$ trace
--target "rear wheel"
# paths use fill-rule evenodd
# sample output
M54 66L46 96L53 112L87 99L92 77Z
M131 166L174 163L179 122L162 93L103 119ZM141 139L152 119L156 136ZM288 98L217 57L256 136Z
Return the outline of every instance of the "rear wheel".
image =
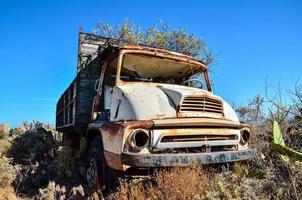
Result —
M95 136L89 146L87 157L86 166L86 181L88 185L92 190L97 191L101 190L105 192L108 192L112 187L116 181L116 179L112 170L107 166L106 161L104 155L103 147L101 139L99 136Z

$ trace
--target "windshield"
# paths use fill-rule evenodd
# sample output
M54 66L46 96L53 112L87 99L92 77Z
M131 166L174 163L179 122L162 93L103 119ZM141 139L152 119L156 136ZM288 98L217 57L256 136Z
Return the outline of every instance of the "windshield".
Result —
M199 66L188 63L166 58L146 55L138 54L125 54L123 58L123 63L122 65L120 79L127 82L142 82L163 83L168 84L181 85L203 89L208 90L205 74L202 68Z

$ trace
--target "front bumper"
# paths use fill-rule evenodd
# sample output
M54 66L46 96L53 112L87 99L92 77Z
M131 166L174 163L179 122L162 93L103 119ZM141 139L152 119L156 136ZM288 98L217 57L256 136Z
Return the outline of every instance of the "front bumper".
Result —
M181 166L185 166L197 164L207 164L222 163L240 161L251 159L256 157L256 150L247 149L247 150L223 152L201 153L194 153L166 154L146 154L126 153L122 153L121 158L122 163L129 166L136 167L160 167Z

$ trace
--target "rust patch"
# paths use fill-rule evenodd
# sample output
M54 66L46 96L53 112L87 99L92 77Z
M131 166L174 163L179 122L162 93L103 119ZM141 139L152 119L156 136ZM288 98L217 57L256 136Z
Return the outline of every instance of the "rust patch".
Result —
M105 122L102 126L101 129L102 133L107 133L113 135L115 135L121 132L122 128L123 128L120 123Z
M244 123L240 123L240 127L242 128L246 128L250 129L251 127L251 125Z
M229 128L240 129L241 125L242 124L229 120L225 119L213 118L179 118L175 119L165 119L153 120L154 122L154 127L214 127L219 128L217 127L224 128Z
M154 126L153 121L149 120L151 121L135 121L117 122L106 122L102 125L101 130L102 133L110 135L114 135L121 134L123 133L125 129L145 128L147 129L152 127Z
M147 120L145 121L130 121L122 123L123 127L126 128L151 128L155 125L154 124L152 120Z
M192 57L187 55L171 51L164 49L157 48L144 46L136 45L126 45L121 48L121 49L132 50L139 50L143 53L150 54L148 53L153 53L160 54L158 53L164 54L161 56L176 58L183 61L192 63L197 64L203 67L205 67L205 65L203 62Z
M121 162L121 158L120 155L115 154L107 151L104 151L105 158L108 165L110 167L117 170L123 171L123 166Z

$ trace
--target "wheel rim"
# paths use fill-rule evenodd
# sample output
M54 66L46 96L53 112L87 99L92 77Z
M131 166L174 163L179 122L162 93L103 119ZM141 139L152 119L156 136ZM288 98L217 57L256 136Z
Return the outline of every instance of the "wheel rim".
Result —
M91 159L90 159L87 167L86 174L86 179L88 183L89 186L96 189L99 187L98 175L97 164L96 160L93 158Z

